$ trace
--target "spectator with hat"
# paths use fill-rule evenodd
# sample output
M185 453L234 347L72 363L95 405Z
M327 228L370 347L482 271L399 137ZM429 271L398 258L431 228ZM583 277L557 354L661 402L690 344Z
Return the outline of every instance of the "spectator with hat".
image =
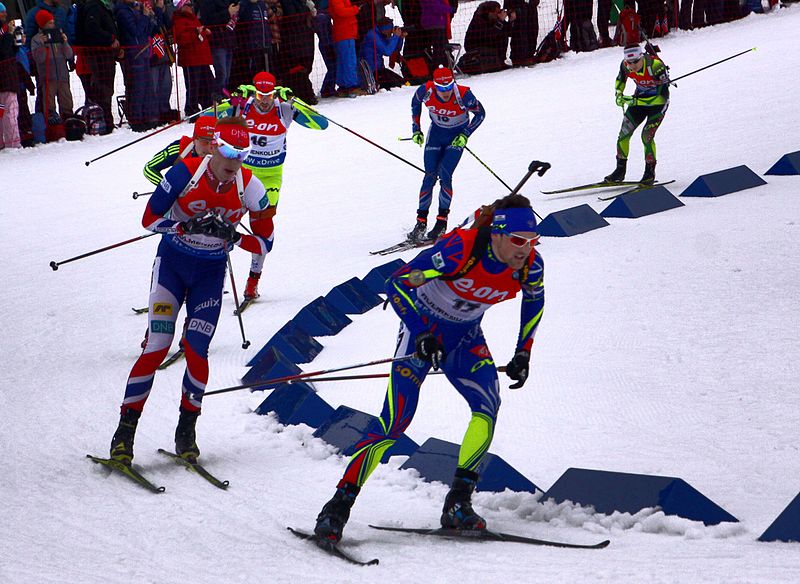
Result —
M485 114L484 108L468 87L457 84L450 68L440 67L433 72L433 80L419 86L412 99L412 141L424 149L424 167L425 173L420 190L416 224L407 237L414 241L435 240L445 232L453 193L453 174L469 138L483 121ZM435 225L426 236L427 218L432 201L433 189L438 179L440 183L439 206ZM421 127L421 110L423 105L428 109L431 122L429 132L426 140Z
M65 9L60 6L58 0L37 0L34 6L27 11L23 20L23 28L27 41L27 46L30 48L33 38L41 28L36 21L36 16L40 10L45 10L52 14L55 21L55 28L65 31L67 24L67 13Z
M46 120L56 109L56 98L58 101L58 110L62 120L73 114L73 101L69 81L69 73L67 62L75 57L73 51L64 32L56 27L55 19L52 12L41 8L34 17L39 29L31 41L31 54L36 64L37 77L38 100L42 105Z

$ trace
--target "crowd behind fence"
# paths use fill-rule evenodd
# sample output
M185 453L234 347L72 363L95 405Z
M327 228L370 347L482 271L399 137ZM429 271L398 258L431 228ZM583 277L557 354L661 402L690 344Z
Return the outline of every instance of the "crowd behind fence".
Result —
M457 75L475 75L550 61L566 51L588 51L658 38L677 28L690 29L721 23L770 8L778 0L731 0L563 0L458 1L454 0L199 0L85 0L63 7L58 0L38 0L19 20L11 20L4 4L0 9L0 147L31 146L38 142L79 137L83 131L104 135L125 124L142 132L193 114L228 97L260 71L268 71L306 103L316 104L320 98L357 96L402 85L424 83L439 64L453 68Z

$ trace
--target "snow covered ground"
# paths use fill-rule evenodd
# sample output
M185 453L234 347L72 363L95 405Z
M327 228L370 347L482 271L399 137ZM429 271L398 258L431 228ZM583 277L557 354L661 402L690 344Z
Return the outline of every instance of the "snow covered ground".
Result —
M380 557L380 566L359 569L329 557L287 533L286 525L309 529L347 463L303 426L288 427L252 412L264 396L242 392L208 397L197 429L204 462L232 486L220 492L154 452L173 443L182 366L159 373L136 437L136 463L168 491L158 497L89 463L85 453L106 454L126 379L138 352L146 321L129 310L146 304L155 237L51 271L47 264L142 233L139 222L144 203L130 192L148 190L140 169L151 153L181 133L172 129L85 168L85 161L135 138L129 133L0 154L3 183L0 211L6 256L0 386L0 583L20 583L485 582L800 582L799 544L764 544L755 540L800 490L797 287L800 283L800 177L769 177L767 186L714 199L683 199L686 207L636 220L610 219L611 226L573 238L544 240L540 249L547 263L547 309L535 347L532 377L521 391L506 391L492 450L546 489L570 466L681 477L742 521L711 527L646 510L634 516L602 516L568 505L541 504L532 494L476 494L475 503L494 529L580 543L610 538L613 544L602 552L423 539L373 531L368 523L434 527L446 489L398 469L402 458L380 467L361 494L345 533L344 549L362 558ZM244 314L250 349L243 352L230 294L212 346L210 389L238 384L249 358L301 307L330 288L387 260L366 253L397 241L413 222L420 173L334 126L323 134L292 127L275 248L267 261L259 303ZM755 45L759 50L679 82L658 138L660 179L677 179L670 189L678 194L700 174L744 164L761 174L783 154L800 149L796 31L800 28L800 8L796 7L700 31L675 33L658 42L674 77ZM524 188L541 215L585 202L602 211L594 194L544 196L537 192L588 182L611 172L620 114L612 99L619 50L567 56L551 64L466 79L489 113L469 146L509 184L516 184L532 158L548 160L554 168ZM421 165L421 150L395 137L409 135L411 87L374 97L324 102L320 111ZM325 347L312 369L385 358L393 352L397 320L391 311L372 310L334 337L320 339ZM468 420L467 407L445 381L431 377L408 435L419 443L432 436L458 443ZM457 170L453 218L503 194L503 186L467 154ZM377 414L384 395L384 382L319 383L323 399ZM484 328L498 363L509 360L516 335L519 304L510 301L488 312ZM630 176L637 179L643 166L639 137L632 141ZM233 260L240 289L248 268L249 254L238 252Z

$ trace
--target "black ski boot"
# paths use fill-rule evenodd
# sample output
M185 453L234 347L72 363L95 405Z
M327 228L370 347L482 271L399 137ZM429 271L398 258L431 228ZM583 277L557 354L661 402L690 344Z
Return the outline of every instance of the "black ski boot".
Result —
M317 518L316 524L314 532L319 538L325 539L336 543L341 539L343 530L349 518L350 510L354 503L357 496L361 488L351 483L345 483L338 487L332 499L327 502L323 507Z
M436 240L446 231L447 225L447 213L443 214L440 209L440 212L436 219L434 226L431 230L427 235L426 238L432 241Z
M409 232L407 237L409 241L414 242L419 242L425 239L425 233L427 225L427 219L418 217L415 227Z
M196 444L196 434L195 427L200 411L192 412L181 408L177 427L175 433L175 451L178 456L192 463L196 462L200 452Z
M618 183L624 181L626 172L627 163L627 159L623 159L617 158L616 163L617 165L615 170L603 179L607 182L614 183Z
M651 162L646 162L645 167L644 173L640 181L639 180L640 184L649 185L654 184L655 180L655 171L656 161Z
M441 524L443 528L471 530L481 530L486 529L486 521L473 510L471 503L471 496L474 490L478 477L477 473L457 468L452 486L446 497L441 518Z
M134 455L133 451L135 432L142 412L131 409L127 409L124 414L121 414L119 423L111 442L110 449L110 458L126 465L130 467Z

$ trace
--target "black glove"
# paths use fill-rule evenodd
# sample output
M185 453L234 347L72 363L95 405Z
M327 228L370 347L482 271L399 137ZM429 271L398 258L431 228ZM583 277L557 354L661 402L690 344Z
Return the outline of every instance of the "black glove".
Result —
M218 238L230 243L236 243L242 237L236 230L235 226L229 222L215 215L208 223L205 233L210 236Z
M211 218L205 214L200 214L184 222L178 224L178 231L185 234L195 235L206 234L208 224Z
M415 348L417 357L427 362L431 363L434 370L439 370L444 359L445 353L442 343L430 332L426 331L418 335L415 340Z
M508 377L518 382L510 386L510 389L517 389L522 387L527 379L529 372L530 353L527 351L521 350L516 352L511 360L506 367L506 373Z

